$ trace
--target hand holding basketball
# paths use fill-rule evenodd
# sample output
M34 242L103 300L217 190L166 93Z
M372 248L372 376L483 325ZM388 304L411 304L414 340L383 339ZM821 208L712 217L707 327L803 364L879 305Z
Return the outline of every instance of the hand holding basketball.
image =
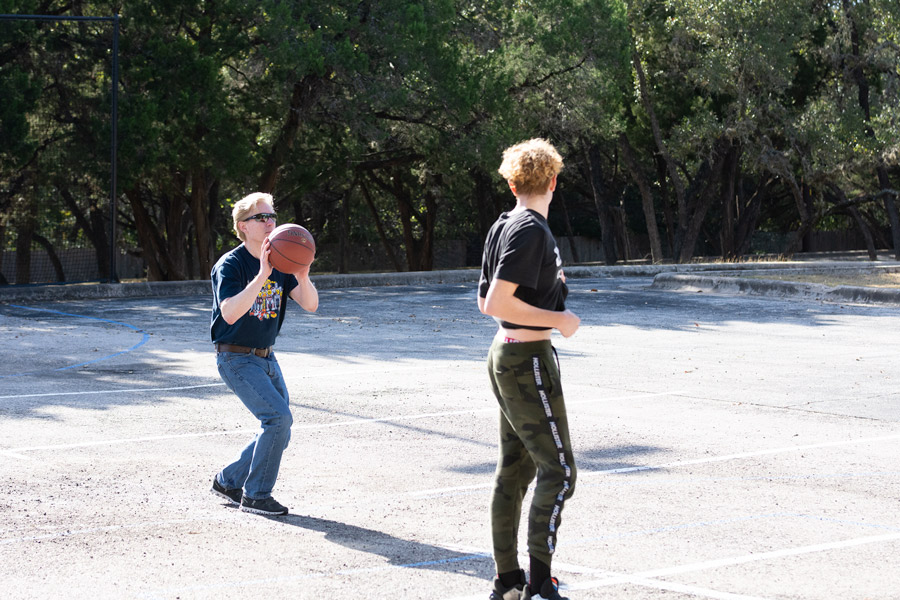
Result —
M273 230L268 237L270 248L269 261L274 268L284 273L294 273L308 269L315 257L315 240L308 230L299 225L293 224L284 224Z

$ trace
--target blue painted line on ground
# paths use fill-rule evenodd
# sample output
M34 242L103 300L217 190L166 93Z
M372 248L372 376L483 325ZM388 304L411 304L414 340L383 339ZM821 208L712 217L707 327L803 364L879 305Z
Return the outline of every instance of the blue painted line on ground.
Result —
M141 329L129 324L113 320L74 314L50 309L38 308L16 305L9 305L15 308L32 311L49 313L69 317L96 321L121 326L142 334L142 339L137 343L128 349L92 360L49 370L53 371L63 371L81 367L100 362L128 353L140 347L149 341L149 335ZM40 373L42 371L33 371L29 372L7 375L0 375L0 379L24 376Z

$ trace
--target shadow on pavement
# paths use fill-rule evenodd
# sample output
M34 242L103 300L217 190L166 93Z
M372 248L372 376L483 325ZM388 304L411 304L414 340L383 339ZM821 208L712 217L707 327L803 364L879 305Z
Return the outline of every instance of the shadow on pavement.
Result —
M400 538L383 532L331 520L308 516L290 514L282 517L263 517L282 524L324 533L327 541L340 545L355 551L368 553L384 557L395 568L423 569L467 575L483 581L490 579L493 573L493 563L490 555L481 553L464 553L437 546ZM361 570L349 568L345 572L350 574Z

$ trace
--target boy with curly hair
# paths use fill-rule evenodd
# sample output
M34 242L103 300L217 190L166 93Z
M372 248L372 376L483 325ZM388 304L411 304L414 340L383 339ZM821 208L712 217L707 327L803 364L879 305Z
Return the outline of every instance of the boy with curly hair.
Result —
M551 563L563 506L574 490L576 474L556 354L550 340L553 328L566 337L575 334L581 319L565 308L567 289L558 248L546 220L563 161L556 149L544 139L532 139L505 149L500 169L518 203L511 211L502 213L489 231L485 243L478 294L478 309L497 320L498 330L489 352L487 365L493 391L500 406L500 452L491 501L493 552L497 573L489 600L567 600L559 595L557 580L551 576ZM528 519L528 550L530 558L530 583L518 563L517 534L524 495L534 476L538 476Z

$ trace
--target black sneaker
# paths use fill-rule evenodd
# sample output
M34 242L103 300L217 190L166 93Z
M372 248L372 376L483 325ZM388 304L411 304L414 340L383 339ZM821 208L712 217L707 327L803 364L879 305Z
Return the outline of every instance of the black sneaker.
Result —
M526 587L521 600L570 600L566 597L559 596L558 589L559 585L558 580L554 577L548 578L550 579L545 580L541 587L540 593L536 595L531 595L530 588Z
M243 495L240 505L242 511L256 514L274 516L288 514L288 508L279 503L272 497L256 500Z
M489 596L489 600L521 600L523 591L527 585L527 582L524 571L520 569L520 582L509 588L505 587L497 575L494 579L493 586L493 590Z
M242 488L228 489L219 483L217 477L214 477L211 490L211 493L223 499L236 506L240 506L242 497Z

